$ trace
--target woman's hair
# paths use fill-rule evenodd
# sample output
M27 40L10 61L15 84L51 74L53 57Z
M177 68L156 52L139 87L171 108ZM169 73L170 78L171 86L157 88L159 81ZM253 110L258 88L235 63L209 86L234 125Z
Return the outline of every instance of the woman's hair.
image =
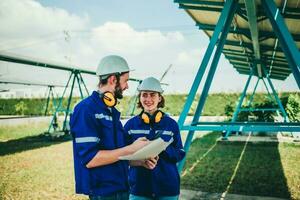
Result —
M165 100L163 96L159 93L158 93L161 98L161 101L158 103L157 108L164 108L165 104ZM141 91L138 95L138 100L139 98L137 105L137 107L143 109L143 107L140 101Z

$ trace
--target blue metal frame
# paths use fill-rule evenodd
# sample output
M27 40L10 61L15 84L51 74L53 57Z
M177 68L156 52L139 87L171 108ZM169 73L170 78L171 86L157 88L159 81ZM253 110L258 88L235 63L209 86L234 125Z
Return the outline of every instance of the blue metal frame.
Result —
M227 0L224 5L224 7L220 16L214 32L211 39L197 74L186 102L183 111L180 116L178 122L180 129L182 127L197 91L207 66L212 54L214 47L218 40L219 35L221 34L211 65L199 102L193 119L193 123L198 122L210 87L217 66L223 47L225 43L226 39L233 17L238 6L237 0ZM188 134L184 147L184 150L187 152L189 149L194 133L192 129ZM185 161L185 157L178 165L179 172L181 172L183 168Z
M281 15L280 11L276 6L273 0L262 0L261 2L266 14L270 21L274 30L274 31L278 38L281 45L281 47L285 55L296 81L298 85L299 90L300 88L300 59L300 54L298 49L286 25L282 16Z
M57 131L60 132L68 133L70 131L69 130L67 126L69 114L71 111L70 107L73 95L73 91L75 86L76 81L77 83L81 98L82 99L85 97L82 90L81 85L82 83L85 88L85 90L88 97L89 93L86 86L81 74L79 70L73 70L70 75L62 95L59 102L58 106L56 108L47 132L46 133L51 135L52 133ZM70 89L70 93L68 99L67 107L65 108L62 106L65 94L69 86L71 80L72 78L72 84ZM57 115L60 112L64 112L65 114L63 125L61 130L59 130Z
M181 131L185 130L189 132L184 147L185 151L188 152L195 131L227 131L226 138L230 131L300 131L300 123L288 123L288 118L272 83L271 78L275 78L284 80L290 72L286 67L285 57L276 56L276 63L271 67L274 69L279 69L283 72L280 74L274 72L270 75L267 74L264 64L268 64L264 52L267 51L284 52L299 87L300 80L299 75L300 59L295 59L300 57L299 52L292 39L291 35L288 31L280 14L272 0L261 0L265 10L268 10L267 16L276 32L260 31L260 36L258 35L255 6L254 2L247 0L248 5L246 5L248 21L249 20L251 37L255 44L253 48L253 43L241 42L226 40L227 32L242 34L249 38L249 30L233 29L230 27L234 14L241 16L240 8L244 9L242 14L246 16L245 13L244 4L239 4L237 0L226 0L224 6L216 26L208 24L204 24L196 23L199 27L205 30L213 31L210 41L184 106L178 122ZM199 122L199 120L220 56L222 51L239 72L245 74L250 74L233 116L232 122L223 122L217 123ZM253 108L243 109L241 107L243 101L252 76L259 76L252 94L248 103L250 107L259 81L262 80L268 92L268 95L278 104L279 108L271 108L257 109ZM261 123L235 122L239 112L250 111L259 111L261 110L276 111L280 110L283 115L285 121L282 123ZM197 92L212 54L216 45L217 45L212 62L197 107L196 111L191 124L184 124L186 118ZM214 7L207 8L188 5L183 4L197 4L210 5L211 1L179 0L174 1L179 3L181 8L190 9L206 9L214 11L220 10L220 7ZM285 43L276 49L266 45L257 45L262 38L274 37L278 37L280 42ZM248 49L247 56L253 64L250 70L249 64L249 60L243 59L244 51L227 49L223 49L224 44L229 45L243 47ZM178 171L181 172L184 165L185 159L178 164ZM273 99L264 78L266 78L272 91ZM212 2L212 4L217 4L217 6L222 6L220 2ZM260 67L262 70L253 71Z
M253 75L253 73L255 69L256 68L252 67L251 72L252 73L250 73L244 88L239 100L239 102L236 107L231 122L235 122L237 118L241 108L243 102L247 92L251 79ZM223 140L226 140L227 139L229 134L230 134L230 130L229 132L228 130L223 138Z
M250 0L245 0L245 4L247 12L248 19L250 30L252 40L253 44L254 53L256 61L261 59L259 42L259 38L257 22L256 7L256 1ZM261 63L254 63L258 66L256 66L258 77L262 77Z
M272 90L272 92L279 107L283 115L285 123L286 122L290 121L289 120L286 113L284 108L275 90L271 80L269 77L269 74L266 74L266 77L270 86ZM262 69L265 74L265 69L263 65Z
M49 89L47 97L46 106L44 114L45 117L47 115L50 101L51 98L52 100L53 106L55 109L56 105L56 101L54 96L54 92L53 90L54 86L50 85L48 87Z
M260 122L252 122L254 123L248 122L199 122L195 124L189 124L182 126L181 130L192 131L224 131L224 130L229 132L232 131L248 132L255 131L265 131L278 132L282 131L293 132L299 132L300 130L300 123L294 123L290 122L282 123L275 123L271 122L271 123L264 122L258 123Z
M256 91L258 84L261 79L259 78L258 77L256 84L252 93L248 102L248 107L250 107L254 98L254 95Z

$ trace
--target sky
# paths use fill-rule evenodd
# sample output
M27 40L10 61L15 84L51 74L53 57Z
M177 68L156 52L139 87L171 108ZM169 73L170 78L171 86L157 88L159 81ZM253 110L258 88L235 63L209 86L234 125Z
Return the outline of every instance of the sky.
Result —
M125 58L134 71L129 75L133 78L143 79L149 76L153 76L160 79L165 70L171 65L170 70L161 82L168 84L164 87L165 93L188 93L190 89L209 41L207 36L195 26L195 23L184 10L178 8L178 4L170 0L108 0L41 0L37 1L31 0L0 0L0 53L10 53L50 61L64 63L73 66L95 71L100 59L107 55L116 54ZM69 74L64 72L4 62L0 62L0 80L65 85ZM238 74L222 55L211 87L210 92L241 92L248 76ZM286 81L273 81L278 91L298 91L294 77L290 76ZM98 81L95 77L85 75L84 78L90 90L94 90ZM133 94L136 88L136 83L130 83L130 88L125 94ZM13 88L25 88L25 86L16 86L1 85L0 89ZM258 86L258 91L264 91L264 84ZM250 85L250 92L256 82L252 81Z

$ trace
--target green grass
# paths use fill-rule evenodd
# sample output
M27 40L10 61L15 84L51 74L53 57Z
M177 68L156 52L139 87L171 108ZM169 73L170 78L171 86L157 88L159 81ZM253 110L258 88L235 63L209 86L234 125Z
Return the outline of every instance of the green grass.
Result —
M47 130L49 126L49 123L47 122L40 122L38 123L24 124L13 126L1 126L0 129L0 142L3 141L15 139L19 139L23 137L34 136L38 135Z
M43 132L45 126L36 127L34 130L30 129L30 125L23 125L25 126L9 127L0 127L0 137L9 141L0 142L0 199L6 200L17 199L27 200L38 199L72 199L79 200L88 199L84 196L80 195L75 195L74 188L74 179L72 149L70 138L67 138L59 140L53 140L47 137L37 134ZM14 134L18 139L11 139L12 135L7 135L7 130L13 130Z
M237 172L229 189L228 193L256 196L267 196L294 199L300 199L300 168L295 166L300 166L300 145L281 143L248 143L247 147L238 167ZM202 191L207 192L221 193L225 192L236 167L245 143L231 143L215 142L217 137L219 137L220 133L213 133L194 141L189 152L185 169L190 169L193 164L198 160L196 167L191 171L187 170L188 172L182 179L182 188ZM200 159L215 143L217 143L210 152L204 158Z
M36 135L44 130L42 126L34 131L31 130L31 126L26 126L10 127L10 129L0 127L0 137L9 141L0 141L0 199L6 200L15 199L29 200L36 199L50 199L83 200L88 198L81 195L76 195L74 191L74 182L72 148L70 138L66 138L62 140L52 140L44 136ZM261 144L248 144L232 184L229 189L229 193L258 196L269 196L293 199L300 199L300 145L286 144ZM215 142L220 135L219 133L212 133L194 141L188 154L186 168L190 168L198 159L198 162L194 169L183 177L181 183L181 188L187 189L200 190L204 192L214 192L221 193L225 191L242 152L245 143L225 143ZM13 130L15 138L13 140L11 135L7 134L7 130ZM203 155L209 150L211 150L204 158Z

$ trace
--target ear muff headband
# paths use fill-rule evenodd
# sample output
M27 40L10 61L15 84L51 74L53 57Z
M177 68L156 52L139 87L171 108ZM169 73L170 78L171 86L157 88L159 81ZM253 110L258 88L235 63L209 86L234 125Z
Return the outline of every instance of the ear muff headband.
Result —
M157 111L156 110L152 116L150 116L150 114L143 112L141 114L141 119L142 119L144 123L148 124L153 123L159 123L161 120L164 114L162 111L158 110Z
M101 93L100 96L105 105L109 107L114 107L117 103L117 101L113 94L110 92L104 92L106 93Z

